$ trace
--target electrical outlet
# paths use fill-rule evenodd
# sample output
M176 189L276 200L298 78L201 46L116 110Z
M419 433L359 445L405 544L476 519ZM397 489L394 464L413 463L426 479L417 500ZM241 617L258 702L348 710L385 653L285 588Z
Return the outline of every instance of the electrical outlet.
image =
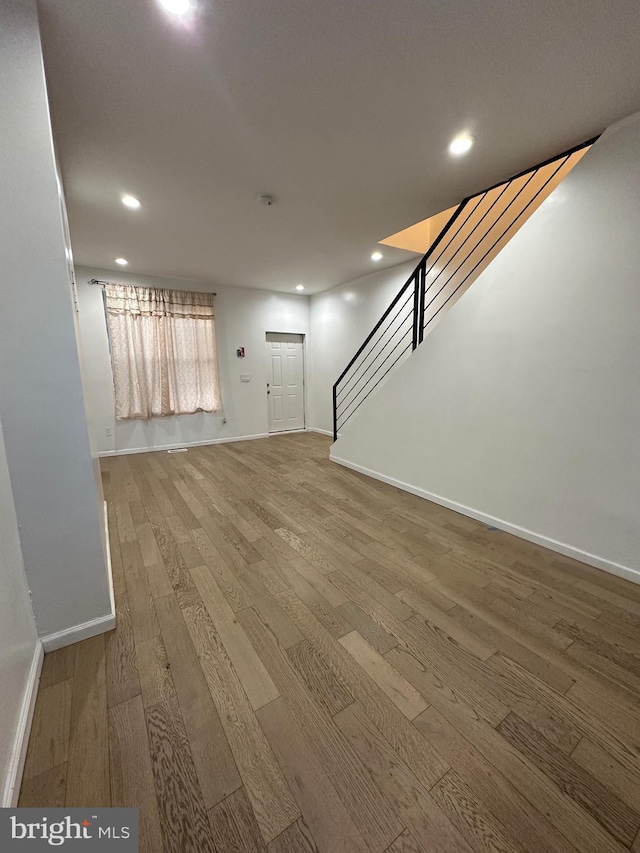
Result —
M250 375L248 374L241 374L240 377L241 382L249 382L250 380Z
M113 435L113 428L111 427L107 427L105 430L105 435L108 437L112 437Z

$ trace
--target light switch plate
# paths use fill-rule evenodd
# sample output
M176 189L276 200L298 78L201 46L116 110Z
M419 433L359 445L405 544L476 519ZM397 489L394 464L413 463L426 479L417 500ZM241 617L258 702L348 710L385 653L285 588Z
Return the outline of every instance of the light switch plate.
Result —
M250 380L250 375L248 374L241 374L240 377L241 382L249 382Z

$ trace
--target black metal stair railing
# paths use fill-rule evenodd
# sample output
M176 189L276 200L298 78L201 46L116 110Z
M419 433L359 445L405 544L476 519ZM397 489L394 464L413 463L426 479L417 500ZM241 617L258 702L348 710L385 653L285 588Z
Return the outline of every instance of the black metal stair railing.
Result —
M489 189L464 199L333 386L333 432L335 441L341 429L396 365L410 356L424 338L427 328L439 318L447 305L466 289L519 228L524 217L558 174L572 158L596 140L590 140L566 152Z

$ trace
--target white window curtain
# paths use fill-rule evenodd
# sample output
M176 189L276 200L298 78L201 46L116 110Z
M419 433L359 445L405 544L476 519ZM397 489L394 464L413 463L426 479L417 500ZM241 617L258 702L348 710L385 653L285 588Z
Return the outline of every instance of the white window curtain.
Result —
M121 419L146 419L157 416L219 411L221 406L216 349L215 323L212 294L138 287L110 283L105 286L105 299L115 390L116 418Z

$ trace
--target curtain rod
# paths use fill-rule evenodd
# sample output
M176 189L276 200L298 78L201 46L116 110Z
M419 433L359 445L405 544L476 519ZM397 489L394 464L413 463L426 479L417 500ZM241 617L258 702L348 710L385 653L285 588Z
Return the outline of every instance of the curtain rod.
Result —
M92 285L105 285L109 283L109 282L102 280L97 279L95 278L91 278L88 283ZM217 292L212 292L211 295L213 296L217 296ZM159 288L162 289L168 289L166 288Z

